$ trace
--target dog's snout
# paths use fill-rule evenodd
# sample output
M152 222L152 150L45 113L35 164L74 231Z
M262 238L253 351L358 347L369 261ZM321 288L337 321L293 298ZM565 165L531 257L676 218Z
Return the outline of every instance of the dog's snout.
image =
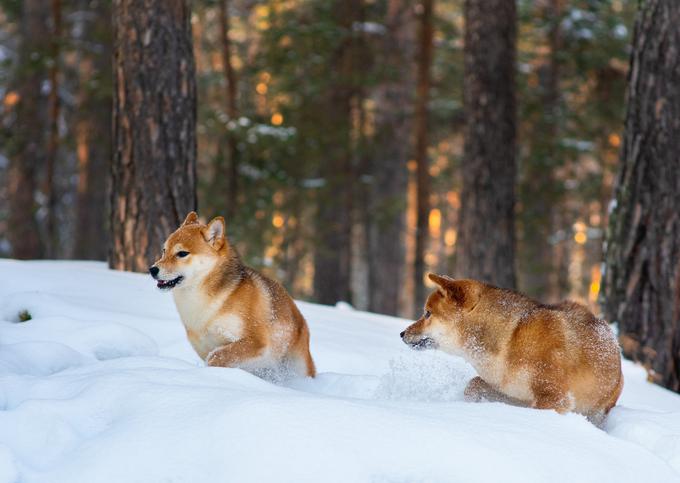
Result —
M152 276L152 277L156 278L159 272L159 268L155 266L151 266L149 269L149 271Z
M400 337L403 339L404 336L406 331L402 331L400 334Z

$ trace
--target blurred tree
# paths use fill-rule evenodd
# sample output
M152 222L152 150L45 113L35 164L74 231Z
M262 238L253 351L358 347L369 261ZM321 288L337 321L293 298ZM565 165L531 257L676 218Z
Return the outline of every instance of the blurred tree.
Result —
M220 29L221 39L222 61L226 84L226 111L229 118L232 122L236 122L238 117L237 96L237 83L235 71L232 60L232 52L230 36L230 27L229 0L219 0L220 12ZM225 173L228 178L228 189L225 216L227 220L231 221L237 205L238 199L238 171L239 167L238 152L238 142L236 134L233 129L227 129L228 161L228 171Z
M492 0L481 2L466 0L464 5L465 17L465 58L464 95L466 123L464 159L461 167L463 179L456 276L483 280L502 287L514 288L516 284L515 267L515 220L516 134L515 78L516 8L515 0Z
M357 36L352 27L361 19L361 0L333 0L331 8L331 20L337 23L332 27L336 36L334 49L329 58L329 77L322 93L326 124L324 130L320 135L320 140L326 151L318 169L325 183L318 192L316 227L318 238L314 262L314 296L317 301L324 304L333 304L338 301L351 301L351 238L353 193L352 189L354 178L351 135L352 125L352 101L356 94L357 52Z
M417 85L415 111L415 154L417 185L416 202L417 206L416 237L414 261L414 281L415 293L414 302L416 313L420 311L425 301L425 289L424 280L425 262L424 258L429 235L429 219L431 187L429 168L428 145L429 141L428 108L430 97L431 69L433 53L433 6L434 0L422 0L418 5L418 38L417 67Z
M46 153L46 162L45 191L47 212L46 221L46 245L48 258L55 258L59 245L56 216L57 200L54 177L59 145L60 90L60 56L62 40L62 9L61 0L51 0L51 23L49 77L50 90L49 95L49 136Z
M394 315L399 311L400 297L405 261L405 222L406 192L408 175L407 165L412 149L412 130L414 78L414 11L412 1L390 0L387 5L385 24L386 28L380 51L382 61L378 84L375 89L375 136L370 153L370 170L372 182L369 193L369 206L370 216L368 257L369 271L369 310Z
M41 94L42 84L47 79L47 65L46 60L49 50L49 31L47 19L48 11L41 0L24 0L22 4L20 23L20 40L17 66L13 86L13 104L15 111L15 122L9 147L10 164L8 177L9 187L9 221L7 227L7 233L13 257L21 259L40 258L44 253L36 216L37 205L35 200L39 172L44 163L45 153L43 140L46 128L46 112L45 100Z
M91 7L93 15L85 18L82 30L82 38L88 40L82 44L86 46L79 63L78 109L76 113L75 130L75 142L78 177L76 205L75 236L73 256L79 259L105 260L107 255L109 227L106 212L108 183L107 182L111 161L111 126L112 86L111 45L112 39L111 16L111 2L107 0L83 0L83 9Z
M196 89L189 6L185 0L114 0L113 5L114 33L114 149L112 170L110 267L117 269L144 271L159 253L163 241L179 224L190 210L196 209L196 139L195 135L196 113Z
M619 324L620 339L624 355L645 364L653 381L680 393L680 209L680 150L678 144L680 137L680 56L680 3L674 0L649 0L640 3L635 28L627 97L627 112L621 157L621 163L607 236L603 298L606 318Z
M529 148L529 153L522 167L519 189L521 208L519 217L520 239L518 257L521 263L521 285L523 290L540 299L561 294L562 290L556 290L558 267L555 263L553 236L557 223L555 210L558 206L562 192L560 181L556 179L556 171L564 162L564 153L560 146L560 136L564 131L562 127L563 111L560 80L561 56L564 48L562 36L563 0L549 0L531 6L531 19L535 21L539 19L548 27L537 31L545 34L542 44L547 46L547 54L538 60L536 79L533 89L537 104L528 135L524 142ZM525 103L524 107L527 117L532 115ZM525 97L527 104L532 100Z

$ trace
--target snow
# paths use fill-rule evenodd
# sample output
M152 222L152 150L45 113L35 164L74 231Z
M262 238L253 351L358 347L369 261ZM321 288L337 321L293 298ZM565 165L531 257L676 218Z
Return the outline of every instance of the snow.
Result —
M620 403L612 412L603 432L580 417L490 403L475 404L462 402L462 390L474 372L463 360L435 352L413 352L400 342L399 333L410 321L356 311L342 304L339 308L299 303L312 331L312 350L319 372L317 379L298 379L279 387L238 369L205 368L188 343L169 293L159 292L148 276L107 270L103 264L87 262L22 262L0 259L0 482L263 482L355 482L506 481L511 482L680 481L680 396L646 382L643 369L624 361L626 384ZM27 309L33 319L19 323L18 313Z

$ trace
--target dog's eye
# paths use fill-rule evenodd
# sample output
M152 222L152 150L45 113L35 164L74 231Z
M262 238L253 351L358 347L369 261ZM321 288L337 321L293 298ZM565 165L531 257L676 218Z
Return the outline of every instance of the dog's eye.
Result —
M427 310L426 310L424 314L424 318L427 319L431 316L431 312Z
M189 252L185 251L180 251L175 255L179 258L183 258L189 255Z

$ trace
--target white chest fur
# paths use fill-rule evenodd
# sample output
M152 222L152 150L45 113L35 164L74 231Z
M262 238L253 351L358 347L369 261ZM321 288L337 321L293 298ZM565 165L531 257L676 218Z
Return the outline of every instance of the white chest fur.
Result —
M203 359L215 348L240 339L243 333L243 321L238 314L223 312L225 296L209 298L201 291L187 287L180 290L173 290L173 297L181 319L186 329L189 340L196 351Z

